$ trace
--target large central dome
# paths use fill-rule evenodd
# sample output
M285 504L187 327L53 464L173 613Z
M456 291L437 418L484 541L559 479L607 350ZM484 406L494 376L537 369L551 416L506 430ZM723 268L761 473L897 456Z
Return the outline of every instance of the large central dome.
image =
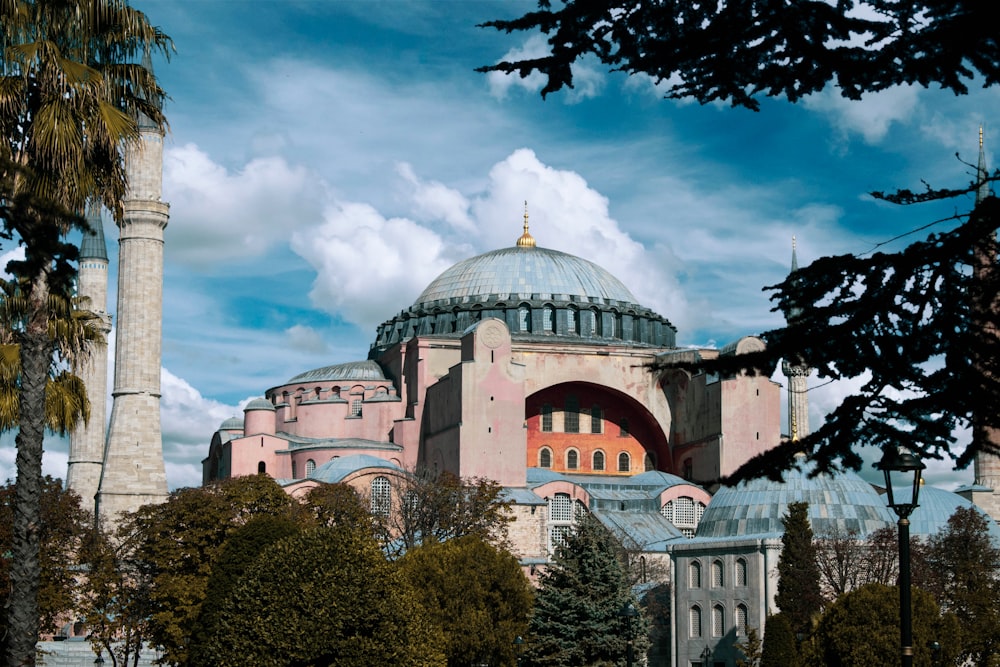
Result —
M370 354L372 359L393 345L415 336L460 337L469 326L487 318L497 318L505 322L513 337L521 341L559 338L563 344L622 345L667 348L674 348L676 329L665 318L640 305L627 287L606 270L590 261L559 251L537 247L528 230L526 217L522 235L515 246L492 251L464 260L447 269L428 285L410 307L379 326Z
M448 300L452 303L482 300L485 296L494 296L501 299L548 299L597 303L619 302L623 304L636 304L636 299L624 284L603 268L587 260L562 252L545 248L519 246L499 249L464 260L449 268L428 285L416 300L414 305L429 305L437 301Z

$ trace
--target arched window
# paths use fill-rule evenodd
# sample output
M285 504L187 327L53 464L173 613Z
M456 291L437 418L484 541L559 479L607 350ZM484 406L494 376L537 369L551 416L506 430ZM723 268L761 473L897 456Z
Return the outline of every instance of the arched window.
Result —
M592 336L599 337L603 336L603 329L602 314L598 309L593 309L590 311L593 322L592 332Z
M724 584L724 566L722 560L715 560L712 564L712 577L711 586L715 588L721 588Z
M371 511L373 515L386 517L389 516L391 509L391 487L389 481L386 477L379 476L373 479L370 486L371 504Z
M644 457L644 470L646 472L655 470L656 468L654 455L648 451Z
M702 635L702 628L701 609L696 605L690 608L689 616L690 636L693 638L700 638Z
M579 465L579 455L576 449L569 449L566 454L566 466L568 470L574 470L578 469Z
M553 411L552 405L546 403L541 406L540 414L541 418L541 432L551 432L553 429L552 415Z
M737 637L745 637L747 633L748 609L746 605L740 604L736 606L736 624L735 631Z
M686 537L693 537L705 509L705 505L688 497L679 497L664 504L661 508L661 514L677 527Z
M720 605L715 605L712 609L712 637L722 637L724 634L725 622L724 615L724 608Z
M564 432L569 433L579 433L579 403L576 395L568 395L565 400L564 415Z
M567 333L580 334L580 317L578 311L575 307L566 308L567 324Z
M551 450L547 447L542 447L539 451L539 468L551 468L552 462L552 454Z
M531 328L530 324L531 318L530 308L526 305L522 305L518 307L518 325L519 331L526 332L530 332Z
M746 560L742 558L738 558L735 562L735 585L738 587L743 587L747 586L747 564Z
M312 477L316 467L315 461L311 459L306 461L305 470L305 475L307 479Z
M592 467L594 471L605 471L605 455L603 451L598 450L593 453L592 463Z
M599 434L603 432L603 411L599 405L593 405L591 409L591 434Z
M543 332L553 332L555 328L555 311L552 305L547 305L543 307L542 316Z
M630 455L626 452L621 452L618 457L618 472L630 472Z
M260 461L258 464L257 470L258 474L266 474L266 464L264 461Z
M689 565L689 588L701 588L701 566L699 561L692 561Z

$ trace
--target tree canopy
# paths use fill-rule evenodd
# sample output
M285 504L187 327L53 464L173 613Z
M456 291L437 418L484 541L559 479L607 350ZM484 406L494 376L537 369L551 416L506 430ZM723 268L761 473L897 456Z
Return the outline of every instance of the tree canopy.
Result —
M541 576L522 665L543 667L572 667L578 665L610 666L624 664L628 645L625 636L626 628L632 632L634 656L644 656L648 645L647 620L640 613L629 621L618 614L630 602L638 609L638 605L631 592L626 571L615 538L590 514L583 516L562 544L557 545L551 564Z
M1000 44L995 37L991 4L975 0L906 0L902 2L855 0L849 2L756 0L711 3L680 0L590 2L586 0L539 0L537 10L513 19L488 21L482 25L508 32L537 30L548 36L549 52L541 56L500 62L479 69L527 75L538 70L548 78L542 96L573 85L573 63L591 56L613 69L652 77L658 83L666 83L668 98L693 98L703 103L719 100L756 110L759 96L785 96L792 102L834 83L845 97L858 100L863 94L901 84L938 85L962 95L973 81L988 87L1000 82Z
M438 543L426 543L406 553L398 563L403 576L408 581L426 613L444 633L444 649L449 667L468 667L487 665L510 667L516 662L514 639L526 634L533 598L533 592L515 557L508 552L498 549L474 535Z

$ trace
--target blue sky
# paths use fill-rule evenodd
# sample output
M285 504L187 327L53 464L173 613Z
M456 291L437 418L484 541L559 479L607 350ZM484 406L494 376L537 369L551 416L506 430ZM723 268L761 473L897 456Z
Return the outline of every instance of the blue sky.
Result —
M148 0L135 3L176 42L177 54L154 65L169 95L163 198L172 205L165 252L163 388L164 449L171 488L200 484L200 464L214 429L248 400L306 369L365 358L377 324L409 305L435 276L459 259L512 244L520 233L525 200L537 243L593 260L620 278L640 300L677 324L681 345L718 345L780 324L761 288L778 282L788 271L793 234L802 264L822 255L865 252L880 242L965 208L971 201L904 209L873 201L870 190L960 186L972 180L971 170L954 156L975 163L979 124L986 124L987 157L994 166L991 111L1000 108L1000 91L975 89L967 96L904 86L852 103L827 90L794 105L782 100L765 100L760 112L665 99L650 79L612 74L594 61L576 67L577 87L540 99L541 81L475 73L474 67L541 49L538 36L501 34L475 24L531 10L533 2L361 0L322 1ZM65 477L66 444L53 440L46 453L45 472ZM827 387L812 393L815 423L845 387ZM971 474L933 465L930 480L948 486L971 480ZM0 449L0 474L13 475L13 449Z

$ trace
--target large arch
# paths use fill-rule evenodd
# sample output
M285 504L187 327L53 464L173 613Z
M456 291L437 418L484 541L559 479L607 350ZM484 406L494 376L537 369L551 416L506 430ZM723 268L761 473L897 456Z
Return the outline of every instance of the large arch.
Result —
M647 453L651 453L659 469L670 472L669 466L672 460L664 427L641 401L617 389L587 382L577 381L548 386L528 396L525 402L527 445L527 466L536 467L540 448L547 447L551 452L552 469L557 472L570 472L576 474L615 474L630 475L643 472L642 464ZM566 469L566 453L571 450L578 452L578 468L571 470ZM619 472L617 462L621 453L627 453L632 463L631 470ZM593 470L593 455L597 450L604 454L605 465L603 470ZM599 409L601 423L598 429L591 420L595 406ZM542 416L551 407L551 418ZM574 405L579 411L572 415Z

